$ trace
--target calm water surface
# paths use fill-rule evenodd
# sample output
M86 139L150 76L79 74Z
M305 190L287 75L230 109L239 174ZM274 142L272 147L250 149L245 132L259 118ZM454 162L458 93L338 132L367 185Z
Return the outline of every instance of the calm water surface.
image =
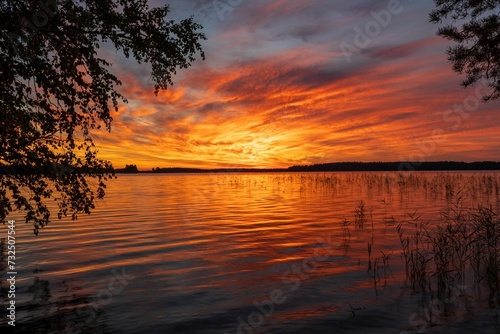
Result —
M106 197L91 216L80 216L77 221L53 221L35 237L30 227L22 224L20 216L9 217L17 220L17 327L19 331L35 333L383 333L500 333L496 312L487 308L479 301L462 305L457 299L457 312L445 322L432 326L415 327L415 314L422 305L420 295L413 292L406 282L396 226L414 212L433 222L438 220L442 210L453 206L461 195L468 206L483 204L498 210L500 173L413 173L401 177L396 174L366 173L123 175L109 183ZM6 267L2 259L2 289L6 288L5 279ZM7 236L3 225L2 236ZM1 325L6 326L4 315Z

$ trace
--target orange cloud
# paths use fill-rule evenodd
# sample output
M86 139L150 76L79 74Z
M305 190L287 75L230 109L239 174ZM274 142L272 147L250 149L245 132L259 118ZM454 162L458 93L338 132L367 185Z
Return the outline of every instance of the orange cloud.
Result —
M499 103L478 106L457 128L443 114L475 92L458 87L459 78L451 70L444 54L446 42L423 33L405 41L397 40L387 44L385 37L373 42L373 46L360 53L354 63L348 65L337 46L350 31L341 33L330 31L334 24L326 19L313 29L304 21L304 30L282 37L287 17L300 18L302 10L320 15L322 10L302 2L291 6L280 6L283 2L263 5L244 19L250 26L237 26L236 16L223 23L227 29L213 32L218 39L208 46L207 60L179 73L175 78L175 85L155 96L147 75L138 70L133 74L121 68L118 74L125 77L122 89L129 102L116 115L111 134L97 134L101 157L113 161L117 168L134 162L141 170L156 167L286 167L291 165L343 161L392 161L409 158L414 153L424 154L425 160L500 160L500 135L498 119L495 115ZM263 31L274 32L266 19L269 15L277 18L280 28L275 34L282 39L262 38ZM445 140L432 143L434 130L439 130ZM356 20L366 19L356 11ZM422 151L423 144L434 149ZM395 32L402 27L390 26ZM330 36L332 43L324 43Z

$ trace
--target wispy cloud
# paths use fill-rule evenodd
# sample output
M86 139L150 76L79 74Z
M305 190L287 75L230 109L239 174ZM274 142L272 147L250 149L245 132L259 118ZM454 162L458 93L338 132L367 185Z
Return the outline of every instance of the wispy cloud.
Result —
M338 45L353 38L355 26L361 26L371 19L371 11L383 10L386 4L376 1L284 1L245 1L225 14L225 19L220 21L211 1L172 2L176 18L191 11L205 26L209 40L204 43L208 59L178 73L173 87L154 96L149 69L113 54L114 70L123 80L122 92L130 101L114 116L113 133L99 136L99 145L102 157L112 160L117 166L135 162L143 169L159 166L224 167L282 167L298 164L351 160L366 161L397 160L431 137L435 128L444 131L446 139L425 159L482 160L500 160L500 124L495 114L499 103L482 105L455 130L442 114L474 92L459 87L460 78L451 71L444 52L448 43L435 36L435 27L427 23L427 14L432 8L432 1L422 1L417 4L402 0L405 10L350 63L346 62Z

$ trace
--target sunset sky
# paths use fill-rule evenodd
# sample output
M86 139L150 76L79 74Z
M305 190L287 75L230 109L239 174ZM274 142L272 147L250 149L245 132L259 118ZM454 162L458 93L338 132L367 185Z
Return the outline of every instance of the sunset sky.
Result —
M428 14L433 8L433 0L398 1L266 0L172 0L172 20L194 16L195 21L203 25L208 40L202 43L207 56L205 61L197 61L188 69L180 70L174 78L174 86L155 97L149 68L110 50L107 56L114 64L111 70L124 82L121 91L130 101L115 114L111 133L98 133L95 139L102 158L111 160L116 168L135 163L141 171L156 167L287 167L293 165L345 161L456 160L463 161L500 160L500 102L479 105L477 95L487 90L474 88L464 89L459 84L462 78L451 70L445 52L449 43L436 35L437 26L428 22ZM380 16L378 24L373 13L391 14ZM151 1L151 5L161 5L165 1ZM358 34L367 29L372 36Z

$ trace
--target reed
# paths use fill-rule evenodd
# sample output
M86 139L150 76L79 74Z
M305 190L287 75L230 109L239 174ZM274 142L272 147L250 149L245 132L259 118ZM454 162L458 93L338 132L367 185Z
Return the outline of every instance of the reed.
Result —
M350 239L351 237L351 235L349 227L351 223L347 218L342 218L344 219L340 222L342 230L343 238L344 239Z
M402 248L402 255L404 259L406 275L415 291L436 296L441 300L448 300L453 293L453 285L463 286L472 279L475 287L479 290L480 283L487 287L489 307L500 307L500 223L499 214L490 207L479 206L474 208L465 208L457 205L442 213L441 220L431 228L428 222L424 222L415 214L408 214L408 219L396 226Z
M347 255L349 251L349 247L351 238L351 234L349 226L350 226L351 222L346 218L345 218L339 223L341 224L342 234L342 247L344 250L344 254Z
M372 240L367 242L368 258L368 270L369 272L372 268L371 256L373 243L373 237L372 235Z
M366 215L366 207L364 201L360 200L357 204L357 206L354 212L355 226L358 228L364 228L364 224L367 220Z

